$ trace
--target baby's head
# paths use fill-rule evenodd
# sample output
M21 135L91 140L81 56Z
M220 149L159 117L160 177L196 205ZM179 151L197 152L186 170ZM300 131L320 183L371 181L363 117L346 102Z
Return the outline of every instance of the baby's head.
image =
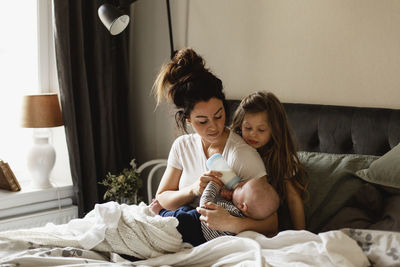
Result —
M242 213L248 217L255 219L264 219L270 216L274 212L278 209L279 205L279 197L273 187L268 183L265 178L256 178L241 182L234 190L232 196L232 200L235 206L240 209Z

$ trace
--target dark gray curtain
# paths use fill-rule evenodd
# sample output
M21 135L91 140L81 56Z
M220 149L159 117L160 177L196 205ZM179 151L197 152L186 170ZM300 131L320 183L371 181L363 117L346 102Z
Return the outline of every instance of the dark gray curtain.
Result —
M97 13L97 8L104 2L97 0L54 0L56 59L60 89L60 98L62 107L74 189L79 209L79 215L82 216L94 208L94 204L103 201L104 188L97 183L105 177L107 172L117 172L128 166L131 158L129 150L128 117L128 92L129 80L128 51L129 29L116 36L111 36L99 19ZM129 4L126 8L129 13Z

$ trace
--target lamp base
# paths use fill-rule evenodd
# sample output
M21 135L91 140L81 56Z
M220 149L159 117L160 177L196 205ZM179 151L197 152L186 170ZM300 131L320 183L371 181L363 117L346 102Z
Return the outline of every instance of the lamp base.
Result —
M47 179L42 177L35 177L37 178L32 177L32 180L30 184L30 188L35 189L43 189L52 188L53 186L50 182L48 178Z
M41 189L48 188L52 187L49 178L50 173L54 166L56 157L55 149L53 147L49 142L50 133L48 130L47 135L42 133L39 135L34 133L33 139L34 143L29 152L27 157L28 169L30 172L32 180L31 181L31 187L37 189Z

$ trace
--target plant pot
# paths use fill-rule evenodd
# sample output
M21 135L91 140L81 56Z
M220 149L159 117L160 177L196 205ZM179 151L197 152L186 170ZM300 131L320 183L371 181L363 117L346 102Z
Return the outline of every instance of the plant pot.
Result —
M118 198L120 199L116 201L120 204L135 205L137 204L137 193L133 195L131 196L133 197L126 198L128 197L124 197Z

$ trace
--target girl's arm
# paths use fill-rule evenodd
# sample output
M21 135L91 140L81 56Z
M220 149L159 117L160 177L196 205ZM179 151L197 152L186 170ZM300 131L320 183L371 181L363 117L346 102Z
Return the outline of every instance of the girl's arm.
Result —
M201 195L209 181L213 181L219 185L223 186L223 183L218 179L222 175L218 172L211 171L202 175L196 182L191 185L184 188L179 188L179 182L182 174L182 170L177 169L168 165L161 179L156 195L156 199L157 199L163 208L170 210L175 210L180 207L188 204L192 202L194 198Z
M231 215L222 207L214 203L206 203L206 208L202 208L198 207L197 210L201 215L199 220L206 222L208 227L213 230L226 231L238 234L243 231L250 230L263 234L269 237L276 235L278 231L278 217L276 212L267 218L262 220L255 220L250 218L244 217L239 218Z
M302 199L299 193L294 186L291 181L287 181L285 184L286 188L286 194L288 205L289 210L293 226L295 230L301 230L305 229L305 220L304 207Z

